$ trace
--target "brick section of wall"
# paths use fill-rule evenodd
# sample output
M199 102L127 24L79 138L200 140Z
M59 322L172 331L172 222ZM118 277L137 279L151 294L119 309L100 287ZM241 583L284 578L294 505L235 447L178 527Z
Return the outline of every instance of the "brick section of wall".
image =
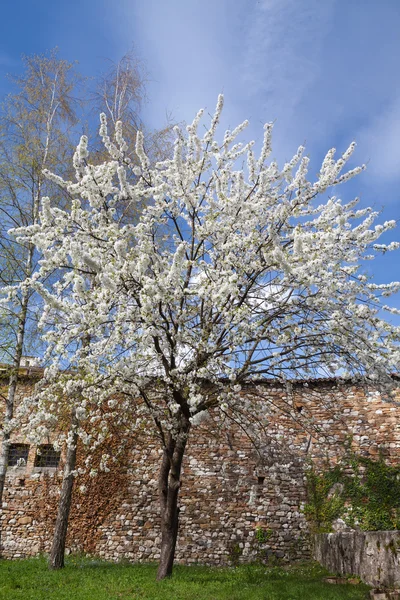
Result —
M302 509L306 497L304 475L305 462L311 459L317 464L336 463L346 446L373 457L382 451L389 462L396 463L400 461L400 406L389 402L376 391L353 384L336 385L335 381L321 381L284 387L272 384L260 386L264 413L263 427L254 430L258 437L256 449L239 425L225 422L216 414L192 432L184 462L180 506L181 523L176 558L182 563L227 564L233 561L248 561L273 555L287 560L310 557L310 541ZM157 560L159 556L159 528L157 482L160 453L158 441L149 435L133 441L131 448L112 473L101 473L88 483L87 492L81 492L79 479L74 493L68 546L71 551L83 551L109 559ZM9 469L2 516L4 553L7 557L19 557L49 550L61 471L33 468L35 449L31 448L27 468ZM19 389L21 394L29 392L29 381ZM256 534L260 527L266 539L260 542Z

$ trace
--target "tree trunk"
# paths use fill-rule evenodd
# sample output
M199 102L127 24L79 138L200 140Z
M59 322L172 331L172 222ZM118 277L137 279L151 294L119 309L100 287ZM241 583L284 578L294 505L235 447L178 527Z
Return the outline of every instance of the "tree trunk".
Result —
M73 429L72 440L72 444L68 445L62 485L52 545L49 561L49 569L60 569L64 567L64 561L65 549L73 487L75 477L74 472L76 464L77 447L78 435L76 431L77 422L75 416L73 416L72 423Z
M8 455L9 443L10 434L8 432L3 434L2 442L0 448L0 512L0 559L3 553L2 538L2 530L1 526L2 520L1 521L2 512L3 494L5 482L6 473L7 469L7 459ZM7 413L4 421L7 422ZM6 405L6 413L8 408Z
M159 565L157 575L157 580L163 579L172 575L179 522L179 509L178 504L179 492L181 484L180 480L181 468L190 426L190 422L185 420L184 426L180 430L175 440L169 433L163 456L159 479L159 492L161 515L161 552Z
M25 332L29 299L29 294L27 290L24 290L21 300L21 311L18 318L17 341L15 348L12 368L9 380L3 425L3 434L0 449L0 513L2 513L3 497L4 488L7 469L8 453L10 442L10 435L9 426L14 414L14 404L19 372L23 350ZM27 271L30 272L33 256L33 250L31 246L28 253ZM0 523L0 558L2 555L2 537L1 520Z

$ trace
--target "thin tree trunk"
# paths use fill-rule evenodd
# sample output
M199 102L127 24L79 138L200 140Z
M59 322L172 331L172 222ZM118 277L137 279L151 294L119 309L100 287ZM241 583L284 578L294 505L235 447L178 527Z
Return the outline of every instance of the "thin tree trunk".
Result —
M78 432L77 431L79 423L76 414L76 408L73 408L71 416L71 425L69 434L72 438L71 442L67 447L67 452L58 510L49 561L49 569L60 569L64 567L65 547L68 528L70 510L72 498L73 487L75 479L75 472L77 453ZM86 335L81 342L84 349L88 349L90 345L90 336Z
M161 552L159 565L157 575L157 581L171 576L173 568L179 523L179 509L178 505L179 491L181 486L180 477L183 458L190 426L187 420L175 440L170 433L164 450L159 479L159 492L161 515Z
M3 496L7 466L8 453L10 442L10 434L8 430L8 426L12 419L14 414L15 397L21 360L23 353L27 317L30 294L29 289L23 288L21 298L21 310L18 316L17 337L12 368L9 382L3 426L3 437L0 449L0 508L2 513ZM39 210L41 191L41 178L39 178L36 194L33 191L33 223L37 223ZM25 277L30 277L33 269L34 246L29 243L25 271ZM48 118L46 127L47 133L45 147L45 151L42 163L42 169L46 165L49 148L52 115L51 119ZM0 522L0 558L2 555L2 531ZM51 109L53 113L53 97L52 99Z
M2 513L3 497L7 468L8 453L10 442L10 435L9 426L12 420L14 413L15 397L23 349L29 299L29 292L24 289L21 300L21 311L18 318L17 339L9 382L3 424L3 434L0 449L0 508ZM29 273L32 267L33 253L33 248L30 246L27 263L27 272ZM1 521L0 522L0 558L3 552Z
M18 176L15 180L17 188L13 186L14 176L4 171L6 179L9 183L13 206L16 212L11 221L16 226L26 224L27 215L32 213L32 225L38 222L40 203L44 178L43 171L47 165L51 149L51 142L54 135L54 129L60 131L64 128L57 125L57 114L65 108L64 101L68 107L66 112L73 112L69 97L70 85L66 83L65 76L71 66L58 61L53 54L49 62L43 57L33 58L32 65L40 74L36 80L31 78L29 73L33 73L32 67L21 79L21 96L18 92L15 98L20 98L22 103L18 105L16 114L23 115L22 106L28 106L27 136L22 143L22 147L29 148L29 141L33 141L40 148L41 156L32 162L34 157L29 154L28 163L22 158L22 163L11 160L9 164L14 168L32 171L32 178L30 187L31 197L30 203L26 200L25 195L19 200ZM13 360L9 382L3 425L3 433L0 445L0 513L2 506L10 438L9 425L13 418L14 412L15 397L21 360L23 353L29 302L31 292L25 288L21 292L20 312L17 316L17 332ZM33 106L31 101L32 93L42 89L47 73L50 77L54 70L51 86L51 93L47 107L39 102ZM28 244L24 278L29 278L33 273L34 245ZM37 116L38 120L33 133L29 128L30 116L34 111ZM14 124L14 116L4 115L1 122L7 126ZM0 521L0 558L2 551L1 526ZM19 270L22 265L16 255L15 260ZM9 160L8 150L4 155L6 159L5 166ZM14 156L13 144L11 140L11 152L10 156ZM12 98L8 107L12 107Z
M74 413L72 417L72 442L68 445L62 485L55 527L50 555L48 564L50 569L60 569L64 567L64 558L67 533L74 481L75 477L74 473L76 464L77 447L78 435L76 430L77 426L77 421Z

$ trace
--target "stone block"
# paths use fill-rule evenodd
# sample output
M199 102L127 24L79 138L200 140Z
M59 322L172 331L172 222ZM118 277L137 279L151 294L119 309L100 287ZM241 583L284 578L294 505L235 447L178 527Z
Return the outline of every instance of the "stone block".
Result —
M372 586L394 588L400 586L400 531L380 531L372 532L355 531L314 535L314 555L317 561L332 572L357 575L366 583Z

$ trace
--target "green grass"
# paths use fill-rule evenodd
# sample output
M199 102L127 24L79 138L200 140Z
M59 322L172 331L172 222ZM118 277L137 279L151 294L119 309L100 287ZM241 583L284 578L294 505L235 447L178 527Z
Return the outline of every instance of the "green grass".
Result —
M333 585L322 582L327 573L317 564L298 565L290 567L242 566L234 568L185 567L176 565L173 578L159 582L155 581L156 565L113 564L89 559L70 557L64 570L57 572L49 572L44 558L12 561L0 560L0 600L270 600L360 600L366 598L368 587L363 585Z

